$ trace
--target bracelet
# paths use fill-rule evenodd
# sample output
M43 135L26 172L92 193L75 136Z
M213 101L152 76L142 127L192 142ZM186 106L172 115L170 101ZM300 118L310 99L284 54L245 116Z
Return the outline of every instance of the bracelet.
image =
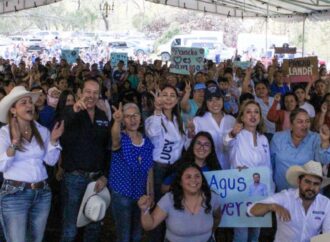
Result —
M149 213L150 209L150 207L149 207L144 211L143 215L145 215Z
M15 144L11 143L13 144L10 144L9 148L15 151L17 150L19 146Z

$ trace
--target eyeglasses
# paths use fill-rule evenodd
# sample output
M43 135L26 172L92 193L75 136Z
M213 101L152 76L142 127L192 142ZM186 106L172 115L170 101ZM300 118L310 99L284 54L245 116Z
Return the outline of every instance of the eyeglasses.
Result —
M125 114L124 117L126 119L136 119L140 117L140 114L139 113L136 113L132 114Z
M195 143L196 148L199 149L203 147L203 149L210 149L211 147L211 143L207 142L203 143L198 141Z

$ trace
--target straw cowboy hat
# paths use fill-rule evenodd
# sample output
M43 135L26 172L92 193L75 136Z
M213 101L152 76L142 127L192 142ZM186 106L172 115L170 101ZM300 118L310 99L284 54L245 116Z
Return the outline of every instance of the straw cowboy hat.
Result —
M91 222L96 222L101 220L104 218L106 211L110 204L111 197L110 196L109 190L105 187L103 190L98 193L94 192L94 189L96 182L92 182L88 184L88 185L83 198L82 201L79 211L77 219L77 227L82 227L90 223Z
M286 178L289 184L294 187L298 187L298 177L301 175L311 175L319 177L323 180L322 181L321 187L324 187L330 184L330 178L324 177L323 178L322 170L322 166L320 162L317 162L312 160L301 166L292 166L288 169L286 174Z
M8 121L8 112L11 107L12 107L14 103L24 97L30 97L32 98L32 102L35 103L38 99L41 93L42 92L30 92L25 89L25 87L21 86L17 86L12 89L8 95L7 95L1 100L0 105L0 122L5 123L9 122Z

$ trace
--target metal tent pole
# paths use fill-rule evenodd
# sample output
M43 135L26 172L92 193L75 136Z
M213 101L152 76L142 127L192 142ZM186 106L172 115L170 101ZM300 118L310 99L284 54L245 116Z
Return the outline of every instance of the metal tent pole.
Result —
M302 44L302 57L304 57L305 53L305 26L306 18L308 17L304 16L303 21L303 29Z

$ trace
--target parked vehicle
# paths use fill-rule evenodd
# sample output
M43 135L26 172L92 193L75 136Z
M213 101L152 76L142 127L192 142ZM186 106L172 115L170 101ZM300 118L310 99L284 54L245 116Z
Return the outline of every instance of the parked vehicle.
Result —
M223 34L222 32L214 31L195 31L190 34L184 35L177 35L173 37L167 42L164 44L159 46L158 48L157 55L161 57L163 61L167 61L170 59L171 53L171 48L174 47L192 47L191 43L211 42L211 41L215 42L219 42L222 43L223 39Z

